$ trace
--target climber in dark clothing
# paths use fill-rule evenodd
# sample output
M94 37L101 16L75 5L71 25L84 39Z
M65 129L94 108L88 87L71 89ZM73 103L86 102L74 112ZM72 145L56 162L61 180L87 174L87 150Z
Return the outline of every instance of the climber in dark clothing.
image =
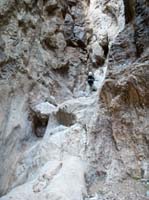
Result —
M88 79L87 80L90 87L90 90L93 91L94 89L94 87L93 87L95 79L93 74L94 73L90 72L88 74Z

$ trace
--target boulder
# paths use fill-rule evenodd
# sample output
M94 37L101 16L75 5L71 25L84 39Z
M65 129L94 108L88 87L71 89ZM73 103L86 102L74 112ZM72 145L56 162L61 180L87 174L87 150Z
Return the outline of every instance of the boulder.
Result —
M103 64L105 59L104 52L103 48L99 45L99 44L97 41L95 42L92 44L91 43L91 48L89 49L90 57L92 62L95 67L98 67Z
M55 112L56 112L57 109L56 106L53 105L48 102L43 102L41 103L31 107L31 109L34 113L35 114L40 118L43 119L50 117L48 116L51 115Z
M73 30L74 38L77 42L79 46L85 46L86 44L86 32L84 27L79 26L75 25Z
M50 116L54 117L53 116L56 111L56 107L53 105L47 102L43 102L43 103L38 104L31 107L31 111L30 116L32 124L32 128L34 133L37 137L43 137L44 135L48 124L49 116Z

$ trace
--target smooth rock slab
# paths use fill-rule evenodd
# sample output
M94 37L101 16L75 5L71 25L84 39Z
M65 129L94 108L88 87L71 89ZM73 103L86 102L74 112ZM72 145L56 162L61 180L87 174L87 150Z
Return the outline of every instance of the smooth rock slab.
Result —
M83 199L83 196L86 195L86 190L85 183L84 179L85 167L84 163L77 157L71 156L67 156L60 162L54 161L53 165L51 162L44 167L41 171L40 175L33 181L27 183L18 187L13 190L7 195L1 198L0 199L1 200L10 200L8 199L15 200L62 200L78 200Z
M52 113L56 112L57 109L56 106L53 105L47 102L43 102L39 104L38 104L32 108L33 112L34 112L39 116L41 116L41 118L48 117L48 116L54 114Z

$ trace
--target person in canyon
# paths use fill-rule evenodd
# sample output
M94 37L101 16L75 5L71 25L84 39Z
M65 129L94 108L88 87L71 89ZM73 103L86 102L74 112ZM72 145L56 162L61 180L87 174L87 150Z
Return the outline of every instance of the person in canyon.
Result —
M87 79L90 89L91 93L93 91L96 91L94 84L95 78L94 79L94 74L91 72L88 73L88 78Z

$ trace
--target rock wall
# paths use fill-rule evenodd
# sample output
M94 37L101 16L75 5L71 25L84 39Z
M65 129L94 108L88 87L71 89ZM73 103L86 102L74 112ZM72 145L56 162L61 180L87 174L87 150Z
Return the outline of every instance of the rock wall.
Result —
M131 178L140 180L143 179L148 179L148 167L143 168L148 165L149 152L148 129L147 121L148 115L148 90L147 92L148 84L148 41L149 36L148 25L148 5L147 1L136 1L132 4L128 5L126 0L125 9L134 11L130 21L130 15L126 13L127 23L123 31L118 34L114 42L111 46L108 59L108 64L109 70L104 85L100 94L100 99L108 110L111 124L111 132L114 144L118 154L119 160L125 173L120 172L120 174ZM144 197L138 196L134 193L137 199L147 199ZM133 199L133 195L128 194L128 199L131 198Z
M148 106L148 20L148 0L139 1L115 0L85 0L81 1L77 0L1 0L0 6L0 118L0 199L25 200L29 199L36 200L43 199L58 200L104 200L111 199L119 200L136 199L140 200L145 199L145 184L140 181L149 179L149 163ZM88 71L93 71L96 79L95 84L97 91L90 93L86 81Z

